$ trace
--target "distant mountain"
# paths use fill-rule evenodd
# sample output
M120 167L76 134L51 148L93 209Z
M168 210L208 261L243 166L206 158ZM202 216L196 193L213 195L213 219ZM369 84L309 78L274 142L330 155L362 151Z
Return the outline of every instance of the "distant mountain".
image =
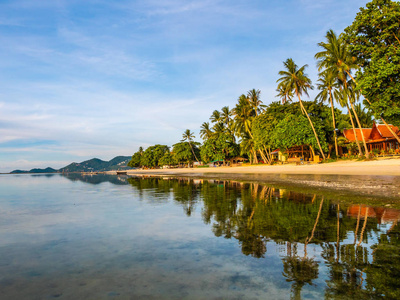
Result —
M127 169L131 169L127 165L131 158L130 156L118 156L109 161L104 161L100 159L96 158L91 159L80 163L73 163L63 168L59 169L59 172L69 173L74 172L94 172L101 171L116 170L120 169L122 170Z
M15 174L30 173L55 173L59 171L49 167L44 169L36 168L29 170L31 171L21 170L15 170L11 172L11 174Z
M96 158L91 159L80 163L72 163L67 166L60 169L56 170L52 168L40 169L36 168L29 171L21 170L15 170L11 172L11 174L32 173L52 173L61 172L65 173L80 172L95 172L113 170L119 170L132 169L126 165L130 160L132 156L118 156L108 161L104 161L100 159Z

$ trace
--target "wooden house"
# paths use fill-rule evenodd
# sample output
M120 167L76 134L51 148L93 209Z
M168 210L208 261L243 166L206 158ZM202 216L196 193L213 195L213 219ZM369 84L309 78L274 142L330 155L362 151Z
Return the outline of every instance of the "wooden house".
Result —
M356 128L355 130L351 129L343 129L343 136L350 142L355 142L357 137L358 141L362 144L362 138L361 131L362 131L369 151L376 149L386 151L400 149L400 146L396 138L384 124L377 124L375 122L372 128L361 128L363 129ZM397 126L390 125L389 126L396 135L400 137L400 132Z

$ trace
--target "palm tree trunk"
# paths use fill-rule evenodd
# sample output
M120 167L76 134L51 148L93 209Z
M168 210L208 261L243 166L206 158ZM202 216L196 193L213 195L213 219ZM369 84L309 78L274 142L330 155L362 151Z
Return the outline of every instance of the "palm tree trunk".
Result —
M338 157L338 149L337 138L335 122L334 110L334 106L332 97L332 93L330 89L329 92L329 94L331 106L333 122L334 133L335 147L336 153L336 157Z
M308 119L313 131L319 147L319 149L323 157L323 161L324 160L326 159L321 147L319 140L319 139L316 132L312 122L306 110L303 105L299 94L297 92L297 94L299 101L300 105L304 111Z
M197 162L199 163L199 160L198 160L196 155L195 154L191 144L189 140L189 144L191 148L193 154Z
M355 110L353 103L350 101L349 101L355 116L357 122L360 129L361 135L365 149L365 154L367 159L369 159L369 154L365 139L358 116Z
M355 137L356 143L358 147L359 151L359 154L360 156L364 154L363 153L360 145L356 134L354 122L352 117L350 109L347 102L346 103L346 104L348 111L351 122L353 128L353 132Z
M388 129L391 133L397 140L399 143L400 146L400 140L399 135L398 137L395 133L387 123L382 117L382 116L380 117L383 122Z

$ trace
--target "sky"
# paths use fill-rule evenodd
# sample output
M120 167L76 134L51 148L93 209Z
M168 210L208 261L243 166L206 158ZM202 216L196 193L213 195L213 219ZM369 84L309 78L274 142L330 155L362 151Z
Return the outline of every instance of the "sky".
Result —
M196 1L173 0L117 1L95 0L0 0L0 172L9 172L15 169L24 169L52 167L58 169L72 162L79 162L96 157L107 161L118 155L132 155L140 146L144 148L156 144L172 145L180 141L185 130L191 129L200 143L199 131L201 124L208 121L212 112L226 106L233 108L239 96L254 88L261 90L261 99L266 105L276 100L276 80L285 60L290 57L300 66L308 64L306 71L314 83L318 79L314 55L329 28L340 34L353 21L357 13L368 1L356 0L212 0ZM311 90L309 98L314 99L316 92Z

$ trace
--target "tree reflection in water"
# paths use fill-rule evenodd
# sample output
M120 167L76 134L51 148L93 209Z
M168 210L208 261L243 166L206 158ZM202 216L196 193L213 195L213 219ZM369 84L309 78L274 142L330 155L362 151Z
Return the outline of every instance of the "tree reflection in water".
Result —
M237 240L243 254L261 259L266 256L268 244L286 245L282 258L282 276L287 281L292 282L291 297L299 300L302 289L306 284L313 285L315 280L321 275L319 270L322 263L327 270L326 276L325 297L329 299L378 298L383 297L400 299L400 231L397 222L400 218L400 211L394 209L374 207L363 205L339 204L317 195L307 195L256 183L245 183L232 181L198 180L183 178L168 179L154 178L131 178L127 181L145 197L144 191L172 195L175 202L183 207L185 214L190 216L197 206L201 207L202 218L205 223L210 225L215 236ZM322 262L307 254L307 247L312 244Z

